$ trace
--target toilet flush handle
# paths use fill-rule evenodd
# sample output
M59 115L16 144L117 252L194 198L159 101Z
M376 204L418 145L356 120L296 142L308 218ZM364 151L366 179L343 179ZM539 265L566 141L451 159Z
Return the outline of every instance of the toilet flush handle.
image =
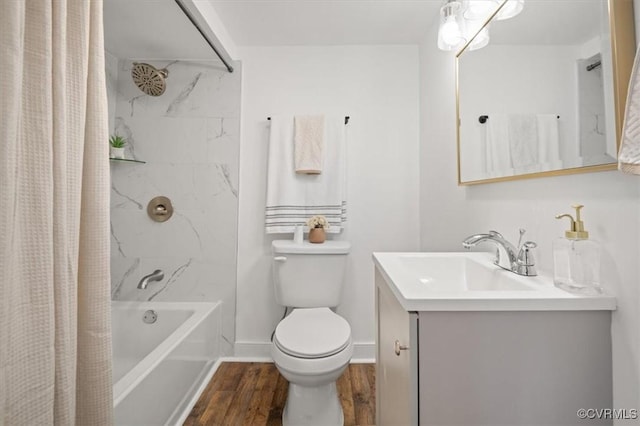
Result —
M284 262L288 259L287 258L286 256L278 256L274 257L274 260L278 262Z

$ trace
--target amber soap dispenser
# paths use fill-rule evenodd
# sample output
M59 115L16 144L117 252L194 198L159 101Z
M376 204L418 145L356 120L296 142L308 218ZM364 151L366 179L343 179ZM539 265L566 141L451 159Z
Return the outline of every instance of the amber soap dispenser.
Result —
M598 243L589 239L589 233L584 228L584 223L581 218L581 210L584 205L575 205L575 218L569 214L556 215L556 219L566 218L570 219L570 229L565 232L565 236L554 241L553 246L554 272L554 284L558 287L571 292L590 295L596 295L602 293L599 277L600 273L600 247Z

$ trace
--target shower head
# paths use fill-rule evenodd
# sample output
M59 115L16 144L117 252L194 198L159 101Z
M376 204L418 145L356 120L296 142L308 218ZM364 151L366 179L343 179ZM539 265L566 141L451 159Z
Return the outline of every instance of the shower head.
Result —
M148 95L155 96L159 96L163 94L166 88L166 79L168 76L168 70L164 69L158 69L149 64L143 63L133 63L133 67L131 73L134 82L141 91Z

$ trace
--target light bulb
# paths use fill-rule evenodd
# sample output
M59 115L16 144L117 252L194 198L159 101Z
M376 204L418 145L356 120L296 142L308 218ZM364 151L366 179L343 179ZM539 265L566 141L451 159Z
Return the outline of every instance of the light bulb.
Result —
M446 19L444 23L441 27L441 33L442 39L447 45L452 46L456 46L462 41L462 37L459 25L458 24L453 16L451 16Z
M462 8L461 2L457 0L446 0L440 10L440 23L438 31L438 46L441 50L450 51L460 46L464 42L463 29L463 22L461 14Z

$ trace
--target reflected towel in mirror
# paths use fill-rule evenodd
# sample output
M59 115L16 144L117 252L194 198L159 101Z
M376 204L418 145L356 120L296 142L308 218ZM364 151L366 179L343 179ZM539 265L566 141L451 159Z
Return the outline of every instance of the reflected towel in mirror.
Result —
M488 173L508 170L511 168L511 163L509 146L508 117L506 114L492 114L491 118L486 123L486 143L485 147L486 151L486 168Z
M537 121L538 145L538 161L542 164L554 166L557 168L561 166L560 158L559 137L559 119L557 114L537 114Z
M509 144L511 156L511 164L514 169L517 169L533 165L538 163L538 135L537 120L535 114L512 114L508 116L508 122Z
M508 114L492 113L484 125L486 130L486 142L485 146L486 162L486 171L490 173L495 172L505 173L511 171L529 172L541 165L560 165L559 132L557 114Z

